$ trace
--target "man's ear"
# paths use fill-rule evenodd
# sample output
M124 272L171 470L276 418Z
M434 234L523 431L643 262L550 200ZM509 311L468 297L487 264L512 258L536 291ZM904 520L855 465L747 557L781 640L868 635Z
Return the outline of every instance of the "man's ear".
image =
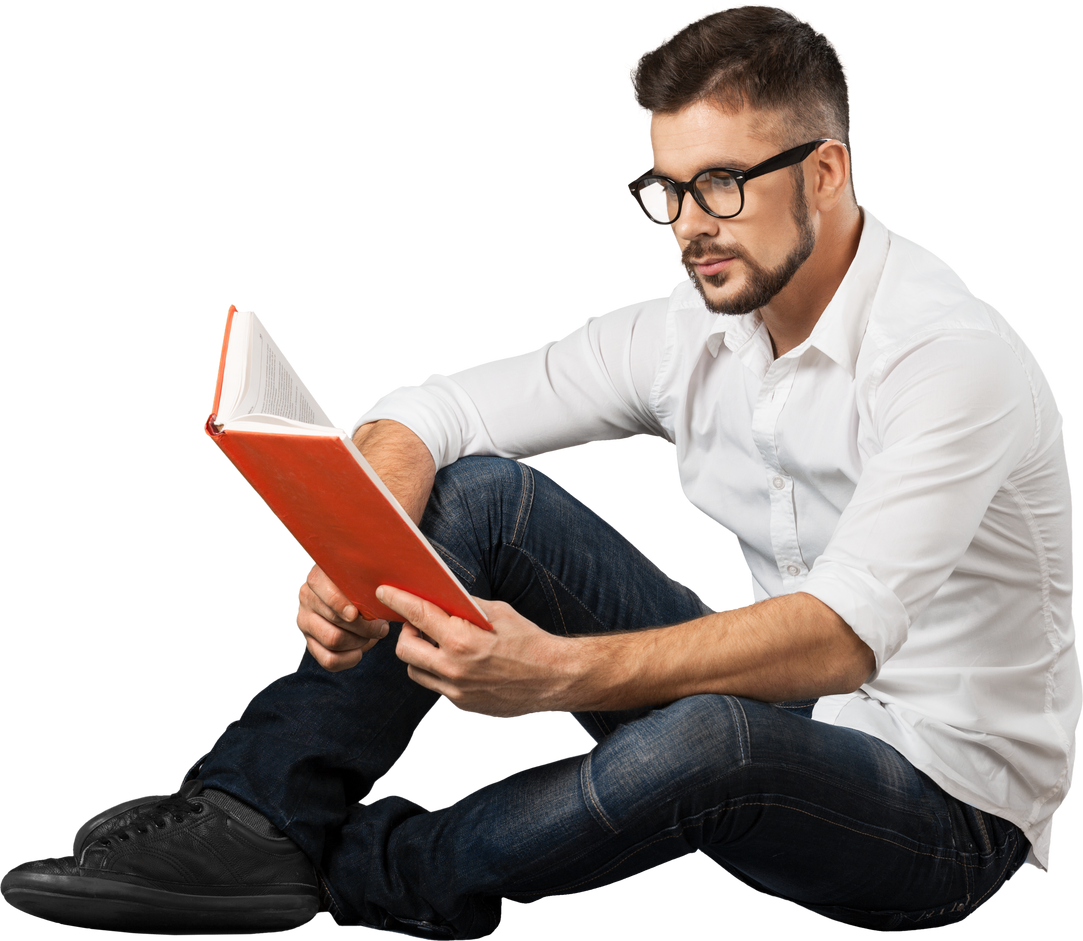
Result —
M820 211L829 211L835 208L839 202L848 196L850 188L850 157L848 149L842 142L832 139L818 147L811 162L811 171L813 175L811 199L813 208Z

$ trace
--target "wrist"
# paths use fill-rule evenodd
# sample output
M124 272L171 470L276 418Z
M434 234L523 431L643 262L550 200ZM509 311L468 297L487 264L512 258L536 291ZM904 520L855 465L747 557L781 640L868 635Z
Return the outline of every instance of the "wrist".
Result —
M614 691L612 678L614 664L612 654L605 651L607 638L592 636L568 637L550 635L548 656L553 678L551 702L548 708L552 711L577 712L610 708L605 704Z

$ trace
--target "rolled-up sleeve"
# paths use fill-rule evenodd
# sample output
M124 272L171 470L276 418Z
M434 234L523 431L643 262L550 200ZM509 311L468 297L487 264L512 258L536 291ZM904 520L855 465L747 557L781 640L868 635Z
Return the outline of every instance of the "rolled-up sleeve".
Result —
M817 559L801 590L817 597L838 613L875 653L877 670L901 648L911 626L958 565L973 540L995 495L1036 445L1037 420L1032 386L1015 350L1004 338L983 331L941 331L893 356L886 357L866 398L869 455L853 493L824 552Z
M409 427L428 446L438 469L472 453L519 458L595 440L618 438L640 433L663 434L661 426L649 408L650 391L664 353L667 301L663 299L625 308L590 321L565 338L527 354L486 364L449 376L432 376L420 386L400 388L378 401L354 426L381 419L392 419Z

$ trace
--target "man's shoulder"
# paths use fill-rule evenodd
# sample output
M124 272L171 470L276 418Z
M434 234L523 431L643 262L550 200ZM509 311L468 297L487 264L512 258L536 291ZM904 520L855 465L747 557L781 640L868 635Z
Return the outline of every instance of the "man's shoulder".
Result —
M932 252L911 241L891 232L889 248L872 304L858 362L858 373L867 372L928 343L930 339L940 335L972 336L976 342L993 334L1021 353L1025 347L1004 318L991 306L972 294L954 270Z

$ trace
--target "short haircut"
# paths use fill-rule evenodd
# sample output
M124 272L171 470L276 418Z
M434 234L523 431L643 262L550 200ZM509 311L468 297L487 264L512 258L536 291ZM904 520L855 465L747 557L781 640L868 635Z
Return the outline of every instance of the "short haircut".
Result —
M793 146L821 137L834 138L849 146L849 113L847 85L843 69L832 43L806 23L778 8L745 6L719 12L692 23L655 50L644 55L632 75L637 102L652 113L671 114L699 101L710 100L729 114L745 107L779 114L782 120L780 145Z

